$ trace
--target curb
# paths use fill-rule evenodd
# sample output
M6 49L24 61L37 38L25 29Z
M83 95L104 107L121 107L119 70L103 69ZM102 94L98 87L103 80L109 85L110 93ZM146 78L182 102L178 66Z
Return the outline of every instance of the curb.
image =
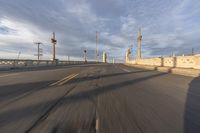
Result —
M156 70L162 72L170 73L180 75L194 77L199 77L200 75L200 70L198 69L192 69L180 68L164 67L154 66L138 65L129 64L125 64L126 66L130 66L132 67L144 69L151 70Z

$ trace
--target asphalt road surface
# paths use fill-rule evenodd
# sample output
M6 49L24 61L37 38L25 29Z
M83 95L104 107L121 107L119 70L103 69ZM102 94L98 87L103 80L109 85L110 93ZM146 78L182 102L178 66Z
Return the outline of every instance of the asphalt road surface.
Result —
M22 72L0 72L0 133L22 133L26 132L37 133L200 133L200 78L194 78L153 71L138 69L119 64L102 64L94 65L79 65L53 69L28 71Z

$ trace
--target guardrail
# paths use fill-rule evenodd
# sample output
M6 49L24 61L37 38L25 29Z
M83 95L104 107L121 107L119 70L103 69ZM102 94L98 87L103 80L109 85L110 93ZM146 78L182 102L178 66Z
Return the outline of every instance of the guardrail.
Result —
M62 66L69 65L80 64L84 64L84 62L82 61L64 61L56 60L58 61L44 60L23 60L19 59L21 60L13 59L0 59L0 69L9 69L22 68L35 67L50 66ZM90 63L96 63L94 62L87 62Z

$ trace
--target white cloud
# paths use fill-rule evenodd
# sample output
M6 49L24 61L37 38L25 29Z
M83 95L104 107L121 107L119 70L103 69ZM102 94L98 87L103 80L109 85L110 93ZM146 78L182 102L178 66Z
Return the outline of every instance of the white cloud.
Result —
M198 35L200 34L199 25L200 2L198 0L194 0L195 3L189 0L179 1L181 0L162 0L148 1L140 0L133 1L127 0L123 1L119 0L92 0L67 0L69 1L62 0L52 1L54 0L42 1L38 0L30 1L22 0L18 2L12 0L0 1L0 27L3 26L13 30L8 30L8 33L0 33L0 44L3 49L9 49L18 51L25 48L24 53L29 53L33 54L33 41L40 41L50 44L51 31L55 31L58 39L57 54L59 58L64 58L69 55L76 59L82 59L82 52L85 47L89 51L88 55L90 59L94 59L95 43L95 32L100 31L99 40L99 51L108 51L110 56L122 59L126 49L129 45L134 44L134 50L137 46L137 34L139 27L141 27L143 38L142 42L143 54L145 56L153 56L165 49L165 54L171 53L172 50L178 48L183 50L192 47L198 47L199 39ZM51 45L47 46L44 46L45 57L50 57L51 53ZM0 32L4 29L2 28Z
M0 39L1 44L5 44L3 45L10 44L14 44L18 42L22 43L22 44L26 43L29 44L34 42L32 41L37 41L39 40L43 42L47 42L47 36L43 33L36 27L32 25L26 23L22 23L8 18L2 18L0 21L0 26L6 27L15 31L14 33L6 34L0 34Z
M126 35L131 36L132 34L132 37L134 33L132 32L136 30L136 28L138 28L136 21L136 20L133 16L129 15L126 17L121 17L121 24L122 22L121 28L121 32L122 34L128 36Z

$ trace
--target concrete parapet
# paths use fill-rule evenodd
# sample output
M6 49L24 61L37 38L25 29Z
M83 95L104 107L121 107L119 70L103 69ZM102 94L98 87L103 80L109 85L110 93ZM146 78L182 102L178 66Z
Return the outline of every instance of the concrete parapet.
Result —
M161 66L162 64L162 59L160 58L150 58L148 59L141 59L136 61L136 64L141 65L146 65L157 66Z
M177 57L176 58L176 67L185 68L194 68L196 64L195 59L197 57L193 56L179 56Z
M200 55L196 55L192 56L184 56L168 57L152 58L143 59L135 60L129 60L125 62L131 64L132 64L152 66L161 67L165 67L182 68L187 68L196 69L200 69Z
M195 57L195 64L194 69L200 69L200 55L196 56Z
M174 63L174 57L165 57L167 58L163 58L163 66L170 67L174 67L175 66Z
M156 67L154 66L140 65L130 64L126 64L127 66L131 66L136 68L140 68L150 70L156 70Z
M33 68L40 67L53 66L51 67L56 66L72 65L79 64L84 64L84 62L82 61L63 61L57 60L56 62L51 60L24 60L8 59L0 59L0 70L8 70L12 69L25 68ZM95 63L93 62L87 62L90 63Z

